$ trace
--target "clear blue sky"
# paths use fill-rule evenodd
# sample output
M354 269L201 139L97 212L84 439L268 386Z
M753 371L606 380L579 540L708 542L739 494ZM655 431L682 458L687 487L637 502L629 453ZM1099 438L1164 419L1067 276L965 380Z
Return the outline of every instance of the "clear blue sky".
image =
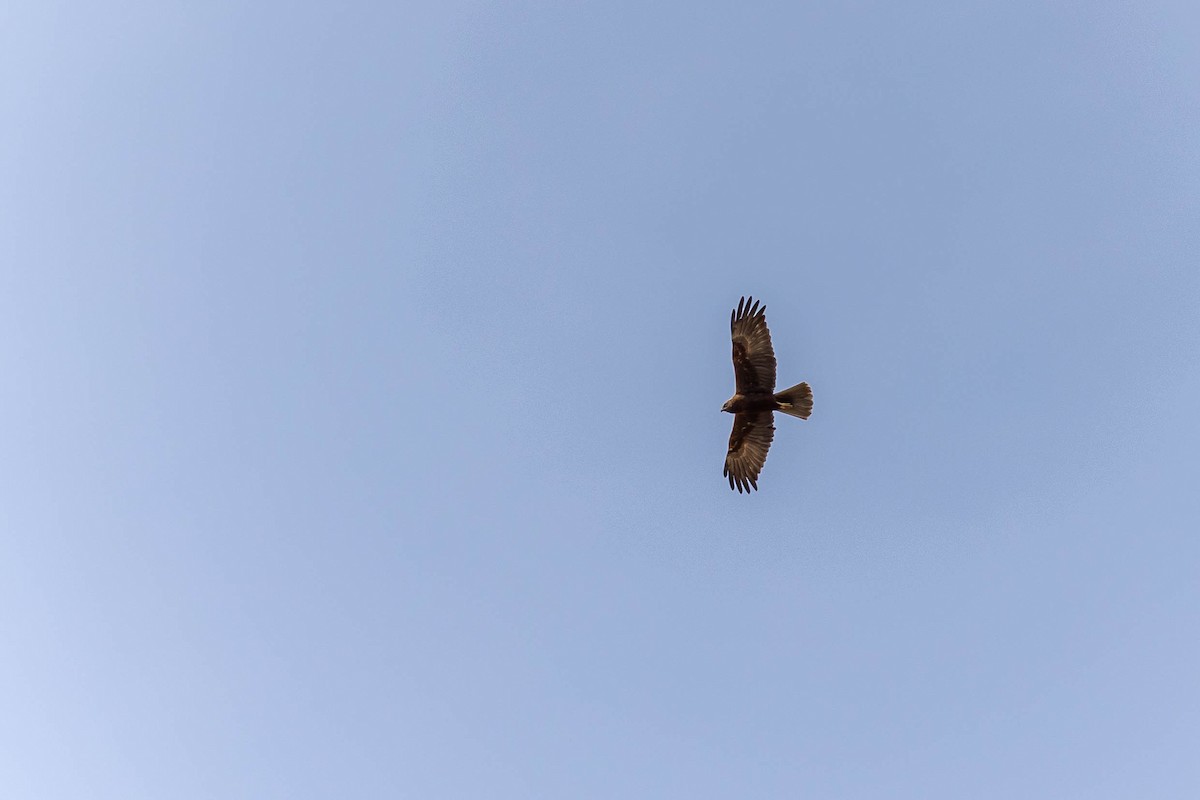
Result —
M0 13L0 789L5 798L1062 798L1195 797L1200 789L1200 99L1200 6L1150 3L104 3L15 2ZM756 495L732 494L720 472L730 424L729 311L745 293L765 301L785 386L806 379L816 391L812 420L783 419Z

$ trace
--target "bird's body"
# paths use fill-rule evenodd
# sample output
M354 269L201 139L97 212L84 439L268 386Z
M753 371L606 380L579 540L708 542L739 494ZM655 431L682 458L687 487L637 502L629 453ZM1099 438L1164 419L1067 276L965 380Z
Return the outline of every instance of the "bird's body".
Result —
M773 412L777 411L806 420L812 412L812 392L807 383L801 383L781 392L775 393L776 361L765 317L765 307L745 296L731 315L732 354L736 388L735 393L721 409L735 415L723 472L728 478L731 489L736 488L739 493L757 488L757 479L765 462L774 434Z
M731 413L752 413L762 411L772 411L780 409L780 403L776 400L773 392L757 391L752 391L745 394L735 394L725 405L722 410Z

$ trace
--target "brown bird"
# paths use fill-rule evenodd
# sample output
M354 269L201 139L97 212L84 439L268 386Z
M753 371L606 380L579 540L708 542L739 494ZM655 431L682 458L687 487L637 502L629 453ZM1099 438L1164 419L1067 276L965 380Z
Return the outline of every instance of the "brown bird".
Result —
M774 435L773 412L778 411L806 420L810 415L813 405L812 391L807 383L801 383L779 393L774 392L776 380L776 361L765 317L765 308L750 297L743 297L731 316L732 356L737 391L720 410L735 414L724 467L731 489L736 488L739 493L757 488L757 479L763 467Z

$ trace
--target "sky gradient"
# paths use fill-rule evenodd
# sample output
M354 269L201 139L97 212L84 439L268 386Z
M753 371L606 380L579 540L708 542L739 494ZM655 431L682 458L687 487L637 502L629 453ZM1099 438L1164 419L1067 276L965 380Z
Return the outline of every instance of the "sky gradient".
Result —
M0 794L7 798L881 798L1193 797L1200 788L1200 437L1200 47L1200 9L1192 2L1138 3L409 3L12 3L0 15L0 444ZM718 410L733 388L727 317L745 294L765 301L783 387L808 380L816 398L811 420L782 419L756 494L731 493L721 471L731 418Z

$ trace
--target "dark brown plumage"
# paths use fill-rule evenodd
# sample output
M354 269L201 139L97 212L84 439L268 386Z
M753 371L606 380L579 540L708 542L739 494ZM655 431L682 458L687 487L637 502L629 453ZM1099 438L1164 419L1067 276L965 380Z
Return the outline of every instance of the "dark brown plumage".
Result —
M774 435L773 412L778 411L806 420L810 415L813 405L811 389L806 382L775 394L776 360L765 318L765 308L751 297L743 297L731 316L732 357L735 376L735 393L721 409L734 414L733 428L730 436L724 471L732 489L736 488L739 493L757 489L757 480L765 462Z

